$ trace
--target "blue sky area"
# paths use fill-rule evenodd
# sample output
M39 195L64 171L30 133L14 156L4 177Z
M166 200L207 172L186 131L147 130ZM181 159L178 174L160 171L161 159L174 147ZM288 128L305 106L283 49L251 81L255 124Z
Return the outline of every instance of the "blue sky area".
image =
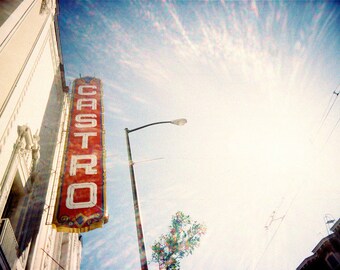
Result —
M85 233L81 269L139 269L139 258L125 140L124 127L132 129L153 122L186 117L188 124L182 127L170 125L154 126L130 134L148 259L151 259L151 246L160 234L167 232L171 217L178 209L207 225L207 233L202 239L200 247L181 263L183 270L224 269L275 270L295 269L327 233L324 221L325 214L338 219L340 211L339 155L340 151L340 104L336 94L340 91L339 34L340 7L336 1L270 1L266 2L206 1L60 1L59 21L63 56L68 86L79 76L95 76L103 80L104 94L107 163L107 202L110 220L104 228ZM151 263L149 269L158 269L157 264Z

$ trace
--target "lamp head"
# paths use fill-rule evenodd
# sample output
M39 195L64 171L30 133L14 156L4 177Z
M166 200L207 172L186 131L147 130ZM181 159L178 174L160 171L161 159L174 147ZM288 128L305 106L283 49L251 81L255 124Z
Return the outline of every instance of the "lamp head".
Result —
M185 125L187 122L187 120L183 118L180 119L172 120L171 123L179 126Z

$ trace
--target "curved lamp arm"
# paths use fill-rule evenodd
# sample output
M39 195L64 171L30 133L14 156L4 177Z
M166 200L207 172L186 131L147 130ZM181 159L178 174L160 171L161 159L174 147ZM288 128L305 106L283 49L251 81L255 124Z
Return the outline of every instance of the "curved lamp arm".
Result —
M145 128L153 125L165 124L167 123L176 125L181 126L187 123L187 120L183 118L179 119L177 119L170 121L163 121L151 123L140 127L135 128L130 130L126 128L126 131L129 133Z

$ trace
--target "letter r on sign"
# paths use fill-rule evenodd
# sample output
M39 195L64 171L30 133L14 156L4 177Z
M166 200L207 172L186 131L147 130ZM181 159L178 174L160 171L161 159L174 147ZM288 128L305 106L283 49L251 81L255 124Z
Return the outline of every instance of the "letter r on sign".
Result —
M97 159L96 155L73 155L71 156L70 173L69 171L70 176L75 176L77 171L77 169L85 169L85 174L88 175L92 175L97 174L97 170L98 169L94 168L97 164ZM77 162L81 160L88 160L91 162L83 163L79 163Z

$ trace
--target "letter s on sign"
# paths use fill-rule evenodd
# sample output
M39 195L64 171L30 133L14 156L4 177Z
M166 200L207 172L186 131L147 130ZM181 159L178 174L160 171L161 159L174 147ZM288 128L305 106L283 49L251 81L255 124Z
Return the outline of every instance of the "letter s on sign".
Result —
M94 118L98 117L94 114L77 114L75 118L76 122L75 127L80 128L85 128L96 127L97 125L97 120L92 118Z

